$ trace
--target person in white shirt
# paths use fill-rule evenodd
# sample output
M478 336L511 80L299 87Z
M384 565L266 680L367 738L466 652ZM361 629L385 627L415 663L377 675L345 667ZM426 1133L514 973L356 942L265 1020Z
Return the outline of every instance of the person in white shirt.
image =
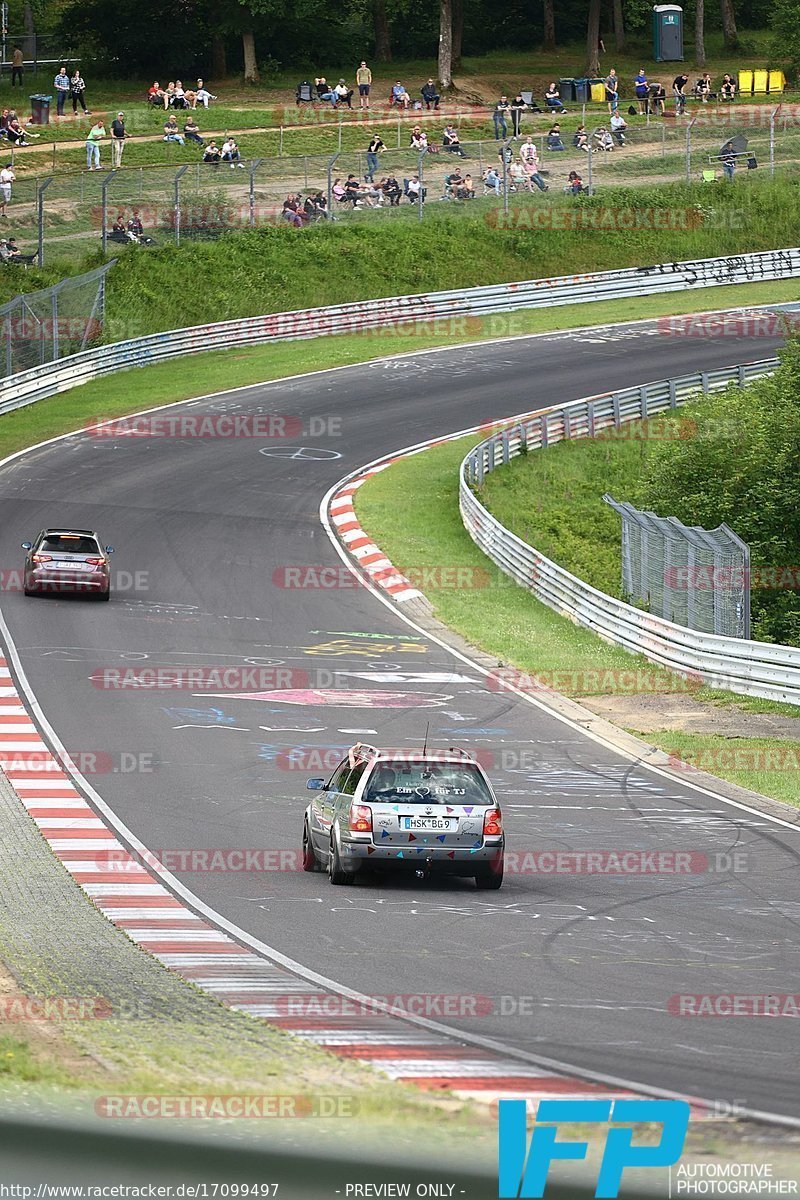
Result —
M195 91L195 104L191 105L195 108L198 100L207 110L210 100L216 100L218 97L210 92L206 87L202 78L198 78L197 83L197 87Z
M241 169L244 169L244 165L241 161L240 151L234 138L230 138L223 143L221 154L221 158L223 162L229 162L232 170L237 166Z
M612 115L610 119L610 126L611 132L614 138L620 146L626 145L625 132L628 128L625 119L617 112Z
M8 163L0 172L0 216L7 219L6 206L11 201L12 185L16 179L12 164Z

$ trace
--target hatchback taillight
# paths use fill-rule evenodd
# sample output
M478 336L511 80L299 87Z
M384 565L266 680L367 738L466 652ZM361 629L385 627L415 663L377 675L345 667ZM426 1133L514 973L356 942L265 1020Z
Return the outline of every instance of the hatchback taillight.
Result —
M372 811L369 806L358 804L351 804L349 815L349 829L353 832L372 832Z
M100 566L104 564L104 559L95 557L89 557L84 560L86 564L94 566Z
M502 822L502 815L499 806L486 811L484 818L484 836L499 836L503 833Z
M32 556L32 562L40 563L52 561L52 556L48 554L37 553Z

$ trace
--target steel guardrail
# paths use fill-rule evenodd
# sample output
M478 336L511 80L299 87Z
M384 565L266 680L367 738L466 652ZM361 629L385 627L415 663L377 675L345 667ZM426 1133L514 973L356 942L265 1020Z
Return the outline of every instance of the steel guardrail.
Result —
M708 686L777 701L800 703L800 648L698 632L657 617L604 593L570 573L508 530L483 506L475 493L488 473L523 453L570 439L584 438L668 411L702 393L716 391L731 384L741 386L775 371L779 361L774 358L684 376L554 406L518 422L512 421L470 451L460 465L459 502L462 521L472 540L500 569L552 609L607 640L678 673L701 679Z
M118 371L159 363L188 354L333 334L362 332L394 326L480 316L533 308L641 296L664 292L800 276L800 247L758 253L519 282L475 288L373 300L330 307L271 314L162 332L100 346L14 375L0 381L0 415Z

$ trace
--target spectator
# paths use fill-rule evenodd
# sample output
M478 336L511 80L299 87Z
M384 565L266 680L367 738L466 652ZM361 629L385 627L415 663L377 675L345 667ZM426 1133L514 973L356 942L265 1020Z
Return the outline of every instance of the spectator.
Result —
M12 261L16 259L20 259L22 256L16 244L16 239L13 236L4 243L0 244L0 256L5 261Z
M322 101L329 101L334 109L338 104L338 96L335 89L331 88L324 77L315 78L315 84L318 98Z
M87 158L87 167L90 171L94 169L101 170L99 141L107 135L101 119L98 119L88 133L86 142Z
M485 194L492 194L499 197L501 194L501 180L495 168L489 165L484 174L483 179L485 190Z
M10 110L6 119L5 133L7 138L16 145L20 147L26 146L30 144L27 139L29 136L40 137L38 133L31 134L21 123L15 110Z
M599 127L594 134L594 139L597 144L597 149L601 151L608 152L613 151L613 140L609 131L604 127Z
M238 165L239 169L244 169L244 165L241 161L241 157L237 142L231 137L229 137L223 144L221 152L221 161L230 163L231 169L235 169Z
M628 127L624 118L617 112L611 115L610 124L610 129L613 136L619 146L624 146L626 143L625 133Z
M217 96L212 94L206 87L202 78L198 78L197 85L194 95L194 102L191 107L195 108L198 101L207 109L211 100L217 100Z
M398 206L402 195L402 190L397 179L394 176L390 175L381 181L380 187L385 198L389 200L390 206Z
M221 160L221 151L215 140L211 139L203 154L203 162L218 168Z
M130 236L125 224L122 213L119 213L108 236L110 240L127 243L136 239Z
M462 157L467 157L460 144L459 136L452 124L448 124L445 128L443 134L443 148L448 151Z
M411 130L410 147L419 153L427 152L428 148L427 135L418 124Z
M498 157L500 164L500 172L502 173L504 165L507 171L513 161L514 153L510 145L502 145L498 151Z
M183 132L186 140L190 140L204 147L205 143L204 139L200 136L200 130L193 116L189 115L184 123Z
M336 178L333 183L331 190L332 195L337 201L342 202L346 199L345 189L341 182L340 178Z
M144 228L139 213L139 209L134 209L132 215L127 224L127 229L129 237L132 241L148 245L153 245L153 240L145 235Z
M172 106L175 92L175 85L174 81L169 81L167 88L162 91L162 98L164 109L166 110Z
M304 202L303 209L305 216L308 221L315 220L326 215L327 209L327 202L321 190L317 190L313 195L309 195Z
M721 99L724 101L734 101L736 89L736 84L731 75L726 73L723 78L720 90Z
M547 150L555 152L562 152L566 149L562 140L559 122L555 123L548 132L547 139Z
M6 209L11 200L12 190L12 184L15 182L16 178L13 168L13 164L9 162L0 172L0 216L7 219L7 214Z
M521 117L527 106L520 93L518 92L510 103L510 112L512 121L513 137L515 139L521 136Z
M356 83L358 87L360 106L361 109L369 109L369 98L372 81L372 74L365 61L362 60L356 72Z
M427 110L430 110L432 104L435 110L439 110L440 98L438 90L432 78L429 78L421 90L421 94Z
M548 186L541 175L540 171L537 148L530 138L520 147L520 158L524 169L528 176L531 183L533 183L542 191L548 190Z
M57 96L57 116L63 116L64 103L70 92L70 80L65 67L63 64L54 79L54 86Z
M391 102L395 105L400 105L406 110L411 102L411 98L402 82L398 80L393 86L391 90Z
M458 194L460 199L467 200L475 198L475 192L471 174L466 172L463 182L463 185Z
M508 131L506 116L509 111L510 107L507 97L503 94L499 101L495 104L493 112L493 119L495 140L506 139Z
M185 145L185 139L178 129L176 117L173 112L169 117L167 121L164 125L164 136L163 140L166 142L175 142L183 146Z
M512 189L516 191L525 190L530 191L530 179L522 163L514 161L509 164L508 173Z
M346 84L344 79L341 77L334 90L337 97L337 103L345 103L348 108L352 108L352 103L353 89L349 89Z
M666 95L664 84L656 82L649 85L649 106L651 111L657 114L660 113L663 115L665 107Z
M354 207L361 194L360 187L357 177L352 173L347 176L344 186L345 199L352 203Z
M406 194L410 202L413 203L419 202L420 198L424 204L426 189L423 189L418 176L414 175L407 181Z
M70 89L72 101L73 113L77 115L77 109L79 102L83 112L88 115L92 115L87 108L85 101L85 83L77 67L70 81Z
M588 153L589 145L588 135L584 124L580 124L573 137L572 142L573 146L582 150Z
M444 198L449 199L453 199L457 197L459 188L463 187L463 178L457 166L450 174L445 176L445 189Z
M148 103L155 106L162 106L164 93L158 81L154 81L153 85L148 90Z
M682 115L685 113L686 101L685 88L688 82L688 76L682 72L673 79L673 93L675 101L676 115Z
M560 113L564 113L567 111L564 107L555 81L550 83L545 95L546 104L549 109L555 109Z
M120 167L124 150L125 139L127 135L126 132L123 112L118 112L117 116L111 123L112 167L115 169Z
M366 179L370 182L374 182L374 175L378 168L378 155L386 151L386 147L379 135L373 134L367 149L366 157L367 167Z
M732 143L729 139L721 149L719 157L722 163L724 177L726 181L733 182L736 165L736 160L737 156Z
M18 46L14 48L12 59L11 86L14 87L17 81L22 88L23 84L23 74L24 64L23 53L20 47Z
M611 68L608 76L605 81L605 95L610 115L618 110L619 100L619 81L615 69Z
M188 102L186 98L186 93L181 80L177 80L175 84L172 100L172 107L176 109L184 109L188 108Z
M573 195L577 195L584 191L582 180L578 172L573 170L569 172L567 185L563 191Z
M301 215L298 198L293 194L289 194L283 203L282 208L282 217L287 220L296 227L301 227L304 223L304 215Z
M712 83L710 73L706 72L697 82L695 89L696 97L703 103L708 103L709 99L713 98L712 87Z
M639 103L639 109L641 113L647 113L648 109L648 104L649 86L644 68L641 67L634 81L635 95Z

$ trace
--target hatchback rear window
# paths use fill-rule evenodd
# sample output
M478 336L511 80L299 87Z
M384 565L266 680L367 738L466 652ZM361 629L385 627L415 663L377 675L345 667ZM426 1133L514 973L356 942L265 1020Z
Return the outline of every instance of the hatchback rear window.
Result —
M368 780L363 798L367 801L392 803L451 804L489 805L494 803L485 781L476 766L469 764L397 762L379 762Z
M95 539L85 536L51 535L43 539L39 548L42 552L98 555L102 553Z

